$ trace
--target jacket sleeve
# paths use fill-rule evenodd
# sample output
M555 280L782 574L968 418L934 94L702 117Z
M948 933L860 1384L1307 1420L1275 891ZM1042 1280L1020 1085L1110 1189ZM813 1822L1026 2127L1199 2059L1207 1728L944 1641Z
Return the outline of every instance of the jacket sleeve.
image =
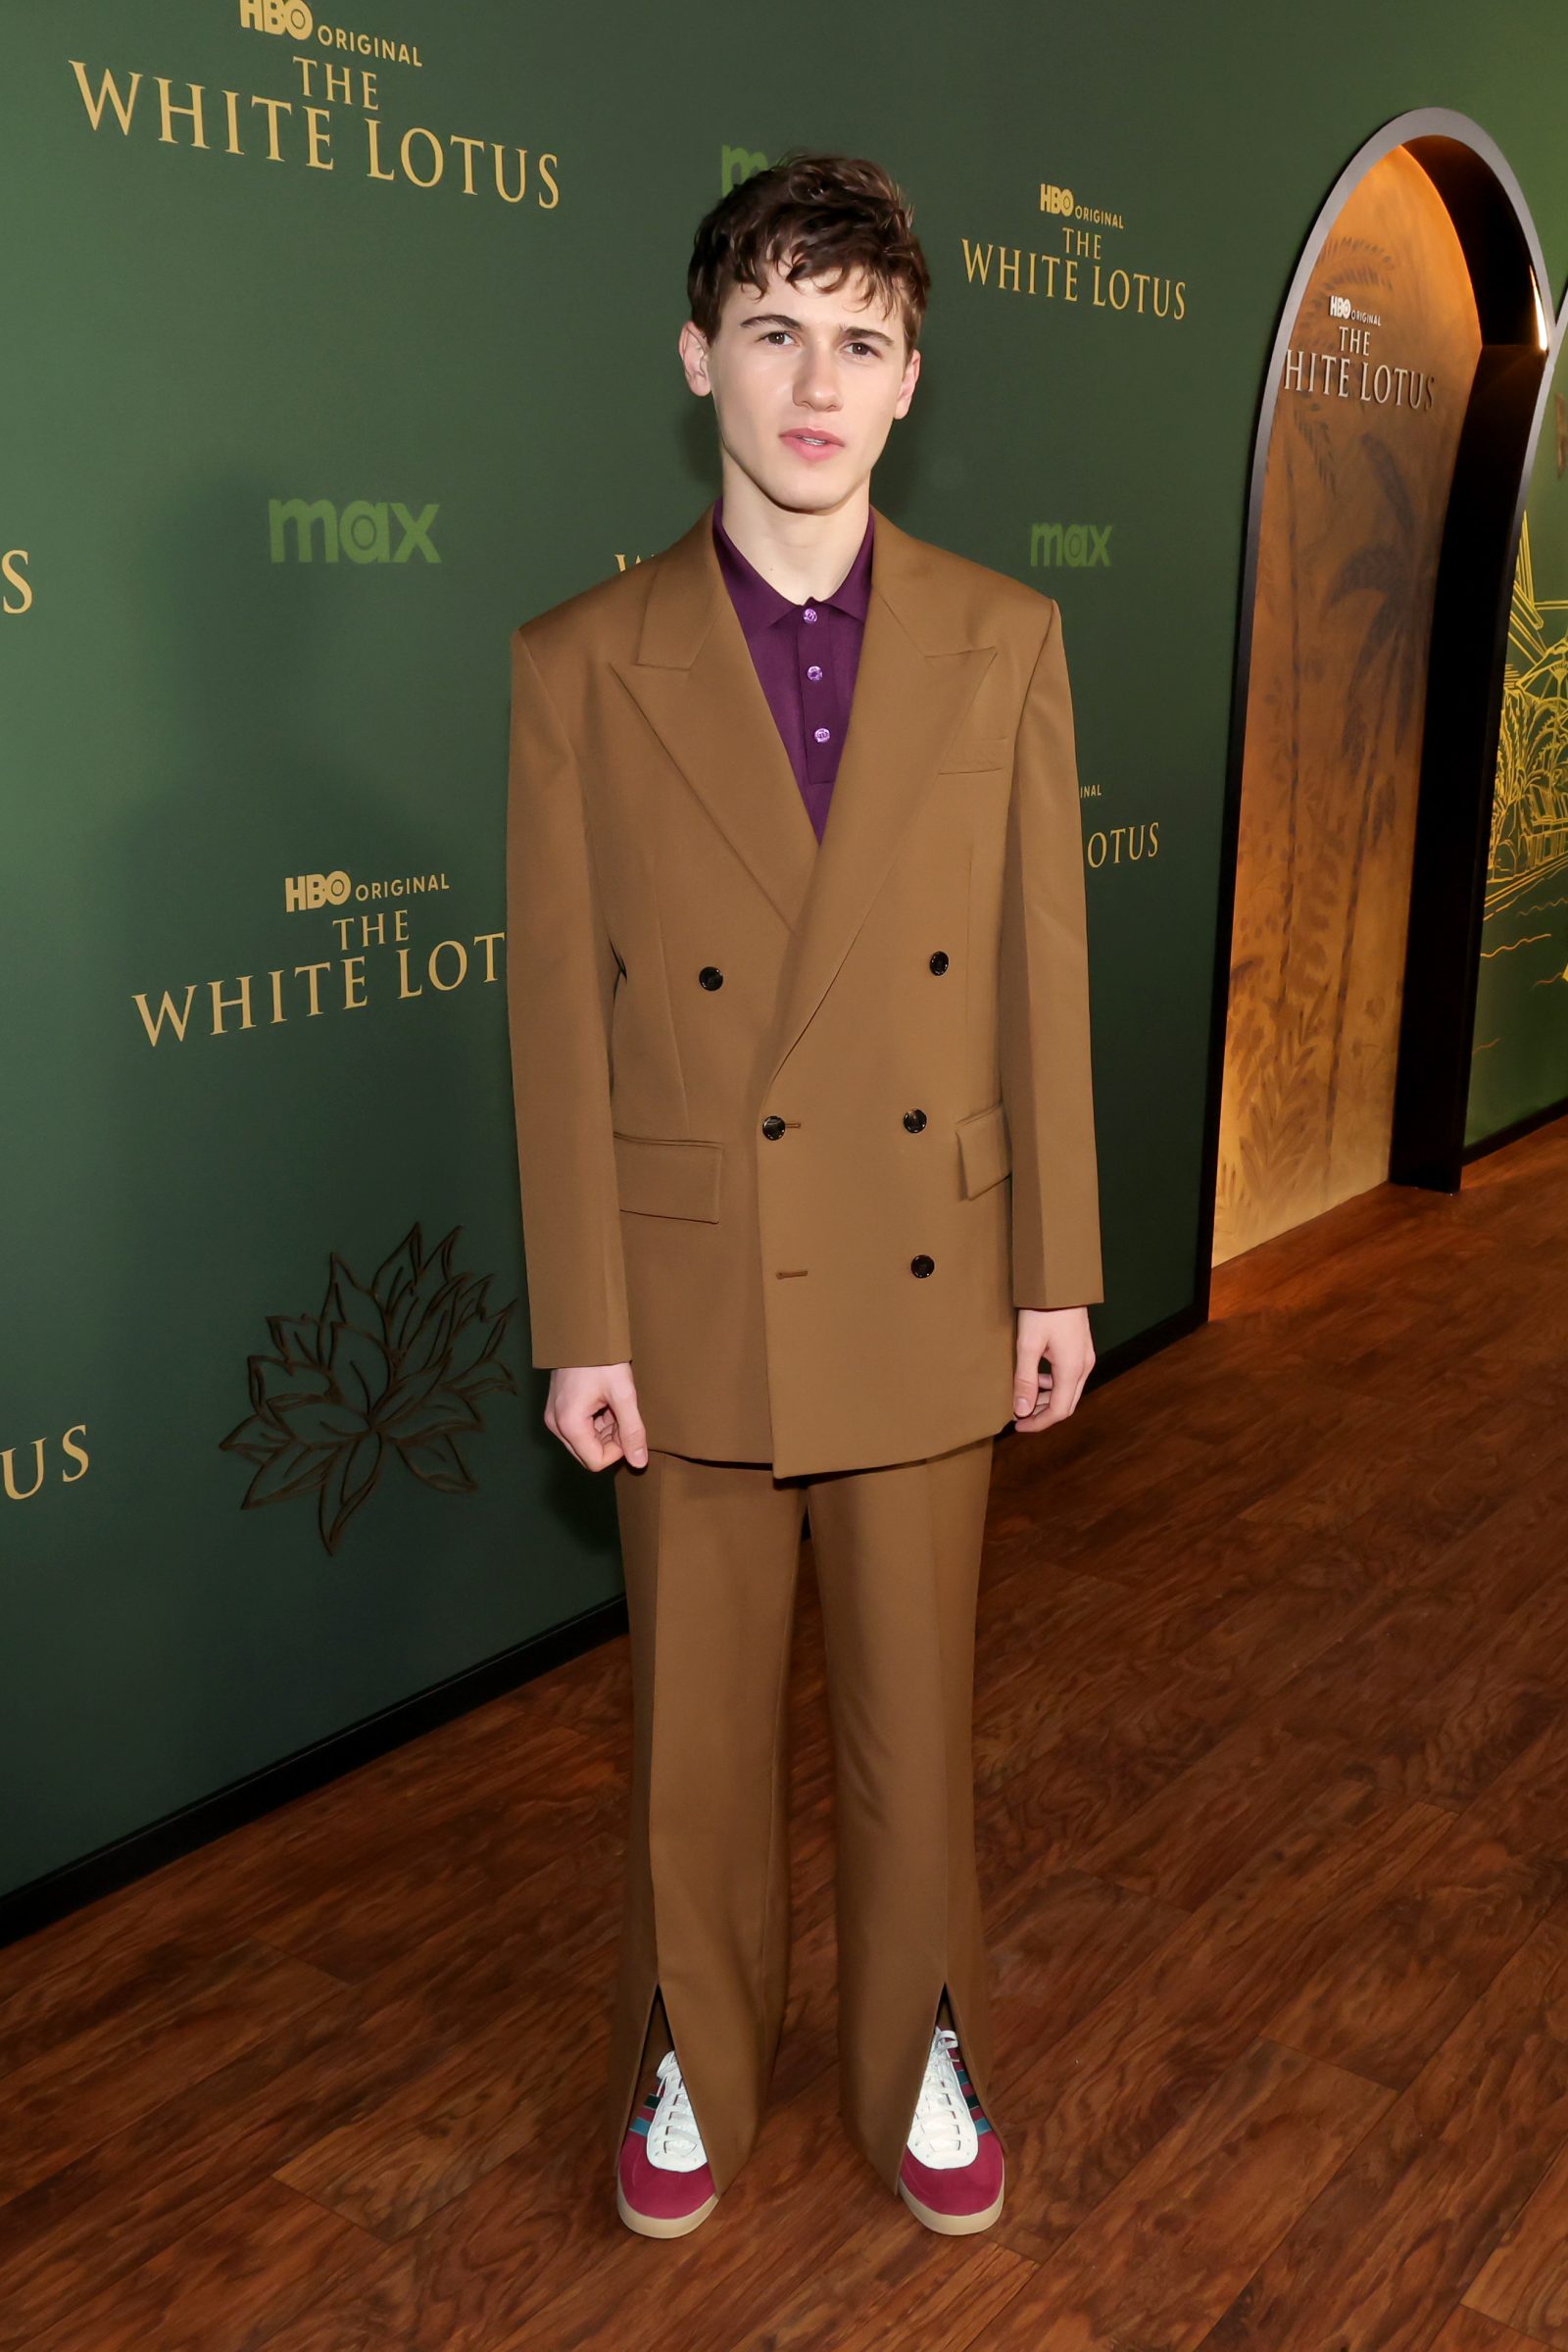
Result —
M538 1367L627 1362L631 1351L612 1136L610 1080L611 1016L618 965L601 906L575 752L521 629L514 632L507 836L507 970L510 1042L533 1364Z
M1096 1302L1103 1298L1092 1072L1084 860L1072 709L1058 606L1054 601L1050 623L1028 686L1019 725L1006 843L1000 945L999 1030L1003 1089L1012 1159L1012 1301L1015 1307L1052 1308Z

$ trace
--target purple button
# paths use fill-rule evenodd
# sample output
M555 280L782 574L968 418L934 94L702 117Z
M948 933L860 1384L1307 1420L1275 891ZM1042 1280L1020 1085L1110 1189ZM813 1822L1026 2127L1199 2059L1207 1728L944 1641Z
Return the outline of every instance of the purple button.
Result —
M830 730L826 727L819 727L814 730L814 740L819 743L824 743L830 740Z
M808 606L804 609L804 618L806 622L812 623L816 621L818 616L815 608Z
M812 664L808 667L807 674L808 678L813 681L820 681L824 674L821 665Z

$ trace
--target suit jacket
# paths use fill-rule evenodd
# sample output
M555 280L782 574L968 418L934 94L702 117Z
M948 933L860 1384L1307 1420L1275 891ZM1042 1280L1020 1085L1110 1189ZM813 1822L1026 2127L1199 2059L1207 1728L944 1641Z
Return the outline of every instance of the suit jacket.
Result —
M850 726L819 848L718 566L710 507L673 545L514 630L508 832L508 1004L532 1351L536 1367L630 1361L650 1446L700 1457L771 1463L778 1477L920 1459L996 1431L1011 1417L1015 1308L1089 1303L1102 1297L1092 1083L1082 840L1069 685L1055 600L876 517L873 576Z

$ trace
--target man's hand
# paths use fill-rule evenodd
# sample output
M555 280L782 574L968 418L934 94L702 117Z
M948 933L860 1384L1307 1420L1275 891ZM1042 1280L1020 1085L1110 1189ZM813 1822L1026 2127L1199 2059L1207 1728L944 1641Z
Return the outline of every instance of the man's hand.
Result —
M1016 1430L1034 1432L1065 1419L1073 1412L1095 1359L1087 1306L1051 1310L1017 1309L1014 1394ZM1049 1369L1041 1375L1041 1356L1049 1358Z
M612 1365L553 1368L543 1421L585 1467L597 1471L623 1457L634 1467L646 1466L649 1451L637 1401L630 1361Z

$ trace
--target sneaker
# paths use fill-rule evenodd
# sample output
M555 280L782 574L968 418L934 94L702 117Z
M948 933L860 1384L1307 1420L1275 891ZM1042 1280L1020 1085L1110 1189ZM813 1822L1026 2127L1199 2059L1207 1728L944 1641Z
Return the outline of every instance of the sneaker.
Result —
M631 2119L618 2159L616 2202L620 2218L634 2231L652 2237L672 2238L698 2228L717 2202L717 2194L675 2053L671 2048L659 2063L657 2083Z
M1001 2214L1004 2198L1004 2163L998 2137L982 2109L963 2065L956 2032L940 2026L935 2031L900 2174L899 2193L924 2226L943 2234L964 2234L986 2229Z

